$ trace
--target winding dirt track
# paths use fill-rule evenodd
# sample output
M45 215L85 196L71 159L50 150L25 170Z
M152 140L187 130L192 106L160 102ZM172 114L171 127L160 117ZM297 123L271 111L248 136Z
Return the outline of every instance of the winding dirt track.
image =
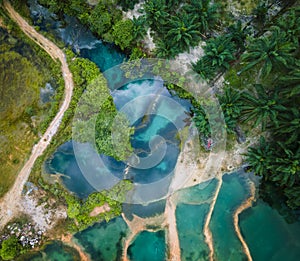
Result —
M59 60L62 66L61 68L65 84L65 94L63 102L57 114L40 140L33 148L30 157L21 170L18 175L13 186L12 187L1 200L0 205L0 229L16 215L21 209L19 204L23 188L30 174L32 168L37 158L42 154L49 144L52 138L57 131L65 111L66 111L70 103L74 86L72 76L67 63L65 55L62 50L58 48L55 44L40 34L21 17L13 8L7 0L3 0L3 4L9 15L19 26L25 34L40 46L55 60Z

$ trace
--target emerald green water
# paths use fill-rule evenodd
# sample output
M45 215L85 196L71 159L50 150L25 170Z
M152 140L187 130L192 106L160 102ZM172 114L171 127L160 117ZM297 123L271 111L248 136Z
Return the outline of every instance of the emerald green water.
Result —
M230 260L232 261L243 260L246 258L244 252L243 254L242 246L234 230L232 214L237 207L248 197L248 193L246 183L242 175L235 173L237 174L225 175L223 177L223 181L221 189L215 205L215 208L211 219L210 226L209 226L213 235L215 251L215 256L217 260Z
M105 222L98 223L91 227L83 231L78 233L74 236L78 243L83 247L84 251L91 255L92 260L96 260L109 261L119 260L122 254L122 241L128 231L127 225L121 217L118 217L107 223Z
M177 205L176 213L178 234L180 242L181 255L182 261L190 261L207 260L207 258L209 253L207 245L206 245L203 233L203 228L206 215L209 209L209 204L196 205L182 204Z
M262 201L260 199L252 208L247 210L241 214L240 223L241 230L247 242L253 258L253 260L258 261L270 260L275 261L295 261L300 259L300 221L289 224L286 221L278 212Z
M128 254L130 258L130 260L135 261L160 261L167 260L166 257L165 234L163 230L156 232L152 232L144 231L139 234L131 245L128 250Z
M208 203L213 195L215 191L217 183L217 179L213 179L211 180L192 187L178 191L178 200L180 203L193 204L197 204Z
M47 261L79 261L80 259L79 253L74 249L61 243L60 241L54 241L51 243L46 245L44 249L39 252L31 254L25 256L21 256L18 260L23 261L42 261L40 260Z
M178 192L178 200L179 202L176 209L176 213L177 227L180 244L181 252L181 259L184 261L191 261L206 260L209 252L203 233L203 228L206 216L209 209L209 204L217 185L217 180L214 179L212 180L192 187L187 189L184 189Z
M258 200L254 206L240 215L240 225L242 233L250 249L254 261L277 260L298 261L300 257L300 222L289 224L280 214L262 201ZM177 224L182 260L207 260L208 248L204 241L203 227L210 201L218 181L211 181L179 192L179 200L176 212ZM224 175L222 187L215 206L210 225L214 240L215 256L217 260L246 260L241 244L236 235L233 226L232 213L249 196L246 174L241 174ZM120 52L112 45L104 44L94 36L74 19L69 17L68 27L62 28L60 22L53 18L53 14L40 6L35 4L36 0L30 0L33 19L43 18L40 25L41 30L50 30L67 45L79 50L81 55L92 60L104 71L121 62L125 59L125 55ZM120 260L122 252L122 243L128 231L128 227L122 218L118 217L107 223L103 222L95 225L75 235L75 239L94 260L109 261ZM71 144L65 143L52 158L52 166L58 172L67 174L62 178L66 187L82 198L86 197L93 189L83 177L74 159ZM131 260L144 261L166 260L167 247L165 243L165 231L153 232L144 231L139 234L129 248L128 254ZM78 252L56 241L47 245L45 249L28 257L23 257L19 260L56 260L60 261L79 260ZM114 100L116 104L122 104L139 95L151 93L156 93L156 85L145 82L130 84L114 94ZM136 146L148 140L154 134L161 134L161 129L165 129L168 140L175 137L169 125L161 118L156 117L149 128L136 133ZM150 216L157 212L163 212L165 202L146 206L125 206L129 216L133 213L143 216ZM162 162L157 172L169 168L173 168L177 157L177 146L173 146L169 153L171 160ZM157 109L170 115L169 119L175 120L176 114L172 108L163 103ZM114 80L120 75L111 75ZM51 28L45 25L50 24Z

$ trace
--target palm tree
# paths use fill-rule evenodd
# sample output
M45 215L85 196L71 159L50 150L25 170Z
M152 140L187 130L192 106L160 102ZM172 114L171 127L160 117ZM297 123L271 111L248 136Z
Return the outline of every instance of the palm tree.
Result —
M286 108L281 104L280 98L277 92L267 92L263 86L259 84L254 85L255 89L255 93L254 95L248 92L244 92L241 98L242 102L241 109L241 120L244 122L254 121L254 128L261 124L263 132L266 128L267 125L271 120L273 125L278 126L278 114L282 112L286 112Z
M280 31L277 27L270 36L263 36L257 39L253 39L247 47L246 53L242 55L242 61L247 63L245 67L240 71L240 73L250 69L259 64L261 68L261 73L263 77L267 77L271 71L278 70L282 70L282 68L289 68L294 62L294 58L292 53L295 49L295 47L292 43L287 41L286 34L287 33Z
M229 66L229 62L233 61L235 59L234 55L235 49L236 51L235 46L229 37L225 36L220 36L209 40L204 48L205 52L205 55L211 60L212 66L216 66L216 67L224 69L228 69L230 65Z
M300 7L295 7L297 8L293 8L287 12L284 16L279 17L279 18L276 23L276 27L277 25L282 31L286 32L288 40L293 43L297 46L299 46L300 34Z
M245 44L246 36L248 35L249 31L247 28L243 28L242 25L241 21L237 21L237 22L233 24L228 27L228 37L230 37L232 42L235 44L237 49L240 49L240 51L244 51L245 49Z
M274 159L274 151L270 144L271 143L266 142L265 138L261 135L259 145L255 147L250 147L246 155L246 160L250 167L250 168L256 175L263 176L267 179L268 179L268 175L270 171L270 166L271 166Z
M173 50L172 46L168 45L169 44L165 42L167 41L159 40L160 41L156 42L156 47L155 52L157 57L160 58L171 58L175 57L176 54L174 48Z
M286 144L278 142L274 154L276 155L275 159L271 165L272 169L270 177L272 181L278 182L281 186L288 186L290 187L294 185L296 181L298 181L300 177L300 147L298 143L298 148L294 151L289 149Z
M164 25L168 19L169 15L167 12L167 7L164 0L147 0L143 5L142 12L145 12L146 18L146 20L150 27L155 31L159 31L162 29L161 25Z
M221 95L217 95L223 112L226 125L226 129L230 132L233 132L236 127L237 121L240 116L241 110L241 100L240 102L241 95L239 92L229 87L227 87Z
M257 7L252 11L254 18L254 23L259 31L261 29L265 24L267 20L268 7L267 3L261 2L257 5Z
M177 49L178 54L179 53L184 51L188 51L190 46L195 46L199 43L200 39L200 34L198 30L197 29L198 25L195 21L195 18L190 16L185 12L183 12L178 16L171 16L171 17L167 25L168 28L170 28L165 38L168 43L173 46L173 48Z
M145 36L147 32L146 25L146 21L144 16L141 16L137 18L135 17L134 16L132 20L133 24L133 35L135 40L143 39Z
M288 206L292 209L299 209L300 207L300 186L299 184L297 185L292 187L288 187L284 189L284 195L288 198L287 203Z
M213 66L209 57L205 56L203 56L203 57L196 62L197 63L192 63L193 70L199 74L201 78L205 79L206 80L211 79L214 77L216 70L216 66Z
M195 0L190 0L189 3L183 6L183 10L187 12L190 16L194 16L195 18L195 22L198 23L200 32L204 34L208 32L211 28L213 28L218 20L219 16L217 12L218 5L214 3L213 2L212 4L210 0L201 0L203 1Z
M295 64L296 65L294 69L289 73L287 75L283 75L279 77L280 93L285 96L289 98L290 97L297 97L300 93L300 69L299 71L300 65L300 61L296 61Z
M287 112L279 114L278 117L278 126L276 126L273 130L273 132L277 140L278 139L283 140L286 145L297 143L300 139L300 112L298 108L294 107L295 108L290 108Z

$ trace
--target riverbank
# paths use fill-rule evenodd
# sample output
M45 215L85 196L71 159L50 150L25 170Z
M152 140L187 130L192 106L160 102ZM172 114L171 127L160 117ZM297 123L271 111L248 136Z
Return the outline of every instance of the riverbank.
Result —
M73 82L72 75L68 67L65 55L55 44L40 34L21 17L13 8L8 1L4 0L3 4L9 15L19 26L25 34L45 50L54 60L58 59L62 66L62 72L65 83L65 96L59 111L52 121L44 134L39 141L33 148L30 157L21 170L18 175L12 188L5 195L1 200L0 205L1 212L0 217L0 228L2 228L14 217L18 215L18 213L22 212L22 205L20 205L23 188L30 174L32 168L36 160L45 150L50 143L51 139L56 133L62 120L64 113L68 108L70 103L73 91Z

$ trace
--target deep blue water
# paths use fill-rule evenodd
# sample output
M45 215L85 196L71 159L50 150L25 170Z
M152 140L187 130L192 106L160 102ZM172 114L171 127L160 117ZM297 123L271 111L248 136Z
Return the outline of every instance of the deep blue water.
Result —
M254 206L240 215L240 226L254 260L279 260L298 261L300 254L300 222L289 224L278 212L259 200ZM215 207L210 226L214 239L215 254L218 260L244 260L245 256L233 229L232 214L235 209L248 195L247 179L241 174L223 176L223 184ZM167 119L161 116L150 116L146 127L138 129L132 138L132 144L138 156L143 157L149 155L149 139L158 134L164 137L168 142L167 156L155 168L144 171L131 168L129 172L130 177L137 183L148 183L163 178L170 169L174 168L179 150L174 122L184 120L184 114L179 112L164 100L159 105L157 110L163 112L168 115ZM49 31L70 46L82 56L90 59L96 63L102 72L122 62L127 58L112 45L103 43L92 35L85 27L80 25L74 18L66 17L67 26L63 27L56 17L40 6L30 8L35 19L41 18L38 24L42 30ZM215 181L211 181L204 189L196 186L180 193L180 202L176 211L180 242L182 253L182 260L204 260L208 253L202 233L204 219L208 209L208 203L215 187ZM123 219L119 217L107 223L103 222L95 225L75 235L78 241L91 256L93 260L102 260L106 261L119 260L121 253L121 245L128 228ZM71 141L59 147L48 162L46 166L50 172L57 172L67 175L62 177L63 182L67 188L83 198L94 190L82 175L74 156ZM138 96L154 94L163 87L162 96L171 97L170 93L164 88L159 80L145 80L126 84L112 93L116 105L119 110L132 101L136 106L137 115L140 108L147 108L150 104L142 99L134 100ZM137 237L129 249L129 254L132 260L165 260L166 253L165 236L163 231L157 233L143 232ZM48 246L43 253L38 253L38 258L42 258L45 254L49 260L76 260L76 254L61 245L55 243ZM163 212L165 201L159 201L145 207L141 205L125 205L124 212L130 217L133 213L142 216L150 216L154 214ZM113 171L116 176L123 172L125 165L110 158L102 156L106 163ZM107 75L110 80L121 82L123 77L118 69ZM188 111L189 103L175 97L174 100L178 101ZM131 124L137 127L141 125L141 117Z

